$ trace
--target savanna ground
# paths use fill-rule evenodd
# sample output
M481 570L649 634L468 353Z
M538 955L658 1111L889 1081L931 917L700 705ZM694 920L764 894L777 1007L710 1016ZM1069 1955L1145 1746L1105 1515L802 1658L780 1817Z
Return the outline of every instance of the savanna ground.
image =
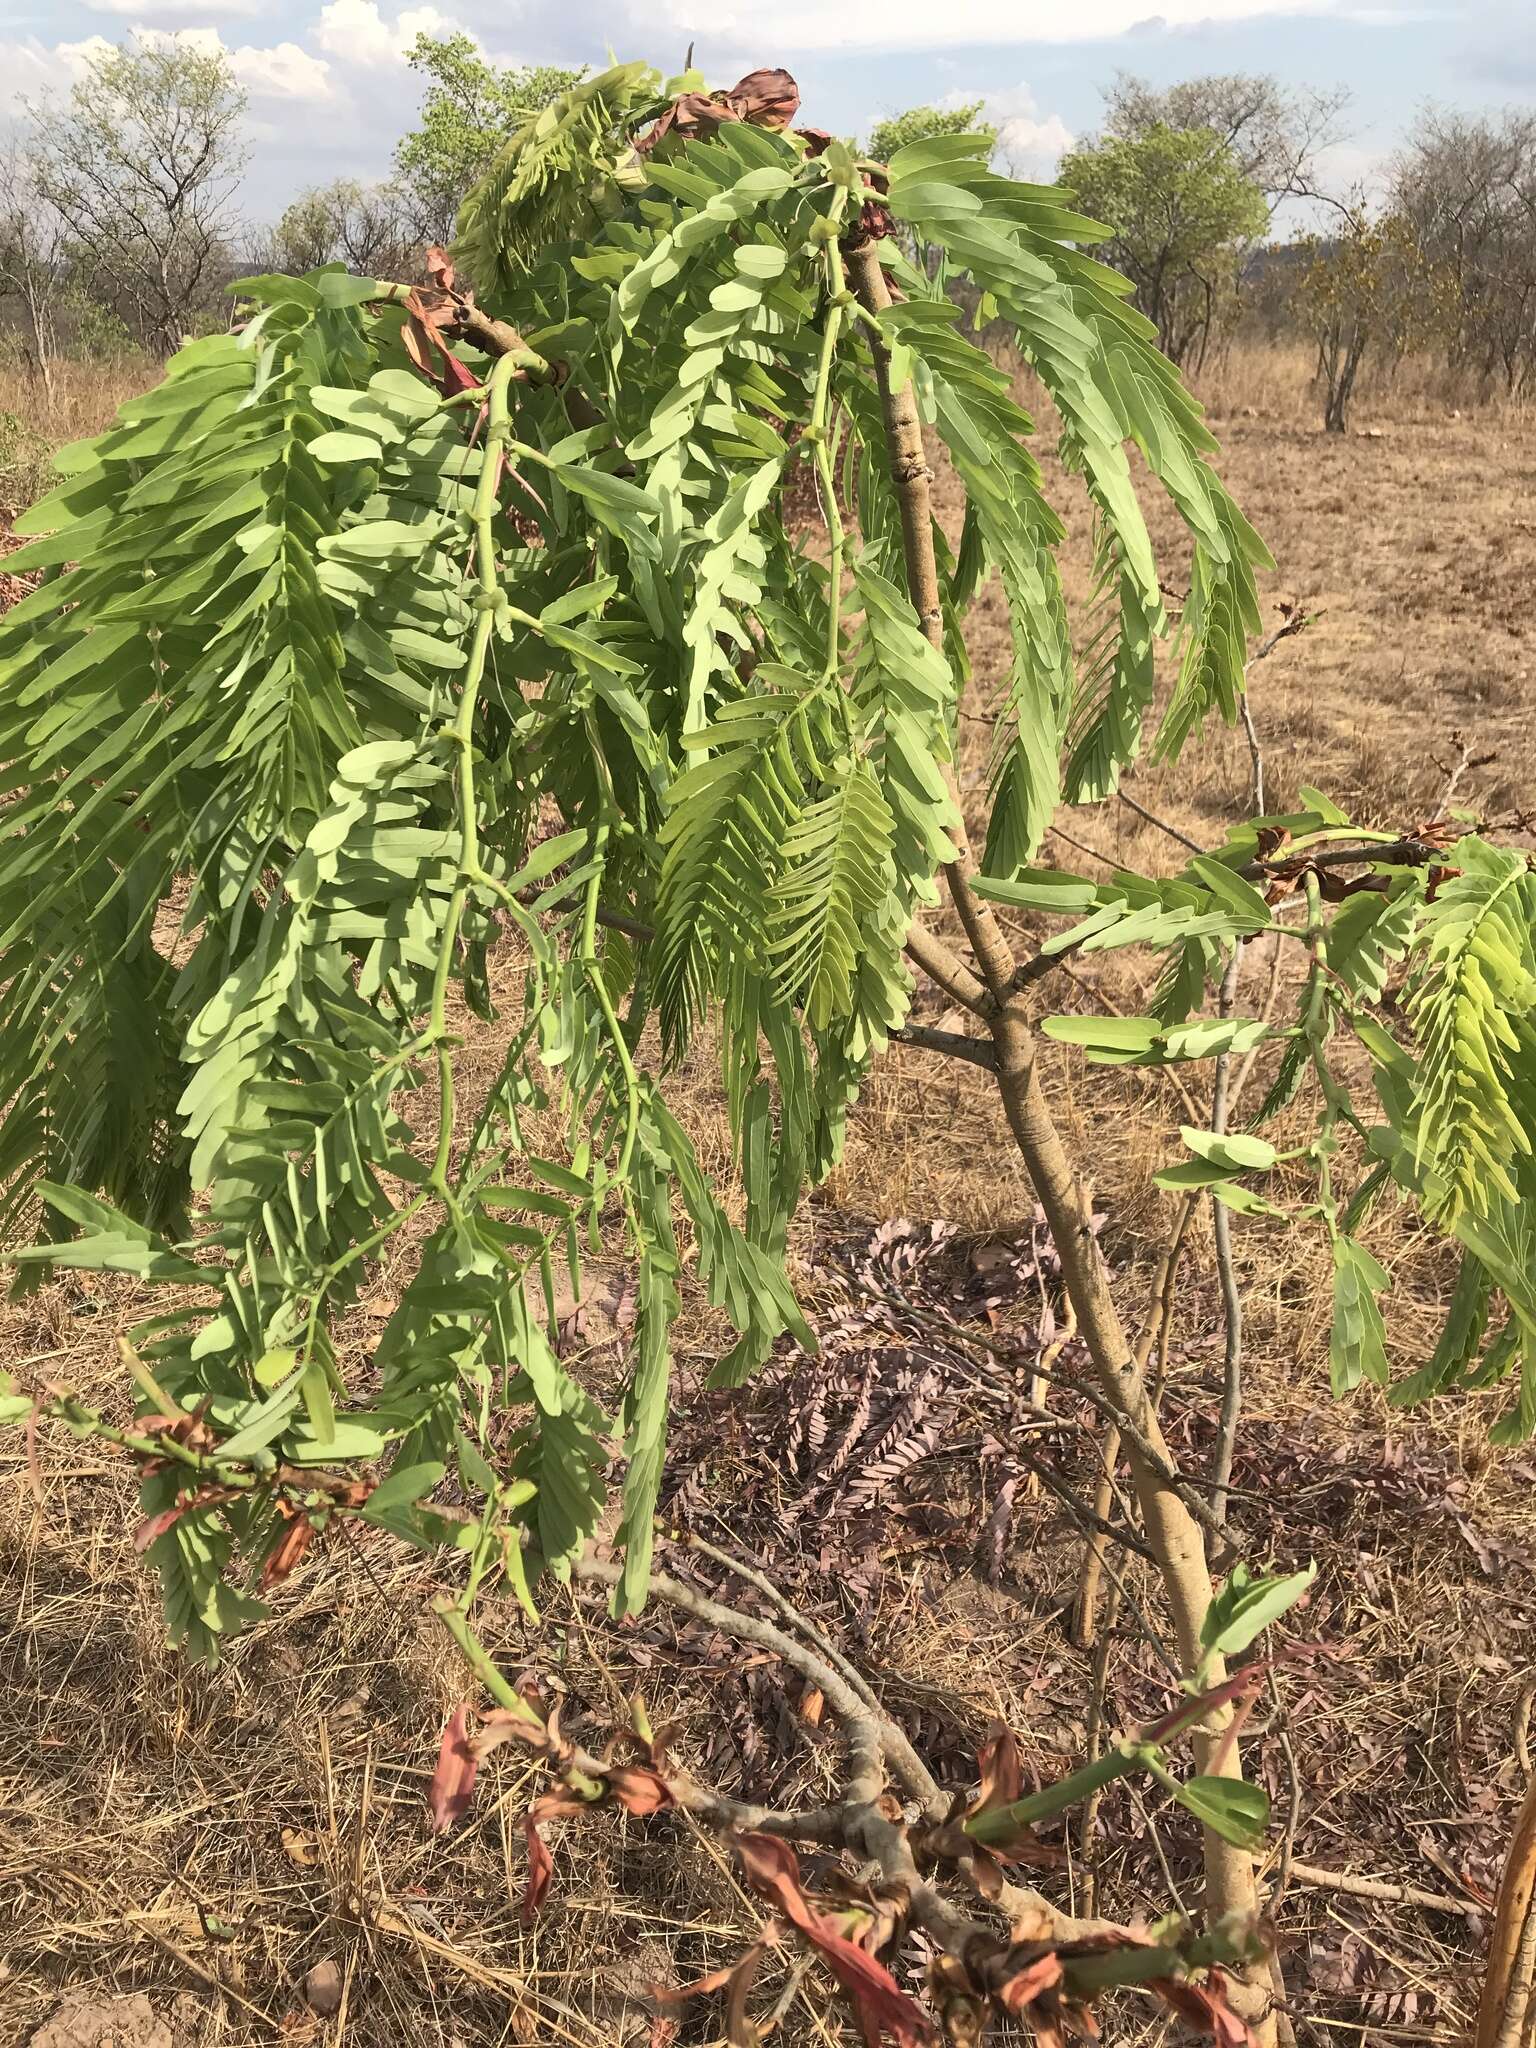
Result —
M176 2048L271 2041L484 2048L718 2041L714 2001L656 2020L646 1987L683 1981L744 1948L759 1920L718 1847L677 1818L560 1826L553 1902L531 1930L518 1923L528 1772L499 1750L467 1824L434 1840L422 1804L445 1708L469 1689L426 1607L427 1569L374 1531L331 1541L215 1676L183 1668L164 1647L155 1591L131 1554L132 1478L96 1446L50 1436L0 1453L0 2043L56 2048ZM766 1566L870 1672L891 1708L955 1784L992 1718L1008 1721L1043 1780L1083 1755L1096 1675L1066 1628L1083 1542L1053 1485L1086 1499L1096 1478L1092 1413L1065 1390L1030 1410L1030 1370L1061 1309L1033 1205L986 1074L905 1048L884 1061L852 1117L845 1161L806 1210L791 1258L826 1345L820 1362L786 1358L741 1396L702 1395L718 1332L702 1306L685 1329L669 1521ZM1305 2044L1458 2040L1474 2006L1490 1895L1526 1774L1536 1615L1536 1454L1490 1455L1474 1399L1406 1417L1368 1389L1340 1406L1327 1393L1328 1254L1319 1236L1238 1219L1249 1381L1231 1515L1234 1549L1258 1563L1320 1565L1250 1751L1275 1800L1269 1879L1292 2023ZM1427 376L1365 391L1350 436L1327 438L1299 356L1242 349L1203 381L1231 486L1278 558L1264 598L1317 615L1250 673L1272 810L1312 782L1366 823L1403 828L1433 816L1458 761L1457 804L1510 825L1527 799L1536 752L1536 420L1457 399ZM508 1669L533 1668L566 1697L566 1721L604 1727L638 1688L688 1761L753 1797L830 1782L831 1748L797 1679L660 1611L617 1631L589 1599L554 1590L536 1632L507 1607L486 1615L486 1636ZM1055 1106L1094 1171L1105 1242L1137 1310L1173 1208L1146 1184L1207 1092L1207 1075L1100 1071L1053 1053ZM1209 845L1247 808L1248 744L1222 730L1171 770L1144 766L1127 787L1162 827L1121 802L1062 816L1045 858L1097 874L1105 861L1172 869L1186 856L1164 826ZM1198 1854L1186 1818L1126 1783L1105 1799L1088 1839L1070 1815L1041 1883L1122 1916L1198 1900ZM70 1274L0 1311L0 1359L21 1377L122 1399L114 1338L139 1312L127 1286ZM1203 1214L1185 1252L1163 1393L1170 1438L1197 1461L1211 1440L1220 1372L1220 1311ZM1391 1344L1405 1371L1428 1355L1447 1273L1396 1212L1380 1210L1369 1243L1393 1271ZM1123 1618L1102 1665L1111 1728L1147 1718L1169 1695L1141 1564L1126 1560ZM764 1980L786 2044L852 2039L823 1978L784 1953ZM1113 953L1045 984L1041 1009L1143 1005L1152 965ZM622 1268L604 1297L571 1307L568 1344L601 1388L627 1311ZM37 488L46 422L23 391L0 396L19 424L0 454L12 504ZM88 431L127 388L70 378L51 431ZM690 1116L715 1165L725 1152L714 1074L696 1060ZM998 605L982 608L970 651L980 683L1006 669L1005 623ZM755 1596L698 1553L664 1544L667 1564L748 1604ZM384 1271L349 1333L360 1364L392 1287ZM1262 1006L1272 973L1267 955L1245 961L1242 1002ZM1073 597L1089 587L1084 521L1068 542ZM1439 1897L1439 1906L1369 1896L1369 1880ZM1146 2029L1139 2007L1105 2014L1109 2037ZM985 779L978 728L968 726L967 787Z

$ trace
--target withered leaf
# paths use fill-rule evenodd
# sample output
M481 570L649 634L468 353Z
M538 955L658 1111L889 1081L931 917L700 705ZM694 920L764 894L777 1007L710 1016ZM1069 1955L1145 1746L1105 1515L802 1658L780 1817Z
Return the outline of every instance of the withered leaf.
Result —
M877 1959L845 1938L816 1908L803 1891L797 1858L788 1844L764 1834L748 1833L737 1837L735 1846L749 1884L778 1906L788 1920L818 1949L851 2000L860 2026L871 2048L888 2037L900 2048L922 2048L934 2037L929 2020Z
M471 1736L469 1707L462 1703L454 1711L444 1728L438 1760L429 1789L428 1806L432 1829L439 1833L447 1832L462 1816L469 1804L478 1770L478 1754Z

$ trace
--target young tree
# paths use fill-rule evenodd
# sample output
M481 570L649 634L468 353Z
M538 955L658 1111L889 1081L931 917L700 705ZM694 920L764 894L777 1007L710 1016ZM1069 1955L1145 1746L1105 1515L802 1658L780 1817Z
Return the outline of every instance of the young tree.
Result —
M1434 331L1440 298L1433 272L1409 223L1396 213L1373 219L1362 204L1349 208L1332 234L1309 243L1310 257L1299 279L1297 304L1318 348L1318 374L1324 389L1324 426L1329 433L1346 433L1358 375L1371 349L1389 349L1399 355Z
M1263 191L1242 169L1229 143L1212 128L1176 129L1157 124L1132 137L1108 137L1067 154L1059 175L1084 211L1111 228L1102 256L1132 282L1136 306L1156 327L1160 348L1178 364L1201 360L1212 335L1233 308L1242 257L1269 220Z
M462 199L483 175L509 134L575 84L586 72L545 65L497 66L486 58L473 38L461 33L437 37L422 31L409 53L408 63L428 81L417 126L396 145L395 162L421 242L448 240Z
M47 103L31 108L36 187L64 224L76 263L89 269L94 287L127 311L147 348L166 356L180 344L227 278L227 251L235 227L234 192L244 156L240 131L247 101L224 54L172 38L151 37L92 56L65 104Z
M419 268L420 242L404 192L395 183L366 186L355 180L344 179L307 191L292 202L265 239L255 260L258 268L299 274L336 263L358 275L388 278L412 274Z
M57 347L57 313L66 280L63 222L39 189L37 168L32 153L13 137L0 157L0 297L13 301L21 317L29 368L38 379L50 404L54 396L53 362Z
M1380 1269L1361 1240L1373 1201L1412 1201L1462 1258L1445 1339L1399 1400L1516 1381L1500 1441L1536 1432L1532 1097L1519 1068L1536 1042L1536 880L1527 856L1444 830L1358 831L1316 791L1290 816L1249 821L1174 879L1073 877L1034 864L1058 800L1104 797L1140 746L1164 605L1127 452L1134 445L1187 531L1191 566L1177 674L1153 742L1164 757L1239 710L1263 548L1214 474L1200 413L1055 196L994 175L982 140L909 143L872 185L849 150L794 120L794 81L762 72L717 95L628 64L576 87L506 143L459 220L482 305L439 263L431 290L381 289L332 269L249 287L265 304L246 332L198 341L24 520L44 582L0 625L0 761L12 789L0 875L0 1186L19 1273L111 1268L164 1292L127 1347L138 1414L121 1423L63 1390L0 1396L0 1421L54 1418L133 1457L173 1637L211 1659L337 1517L355 1516L445 1560L438 1614L496 1708L450 1717L432 1790L434 1820L451 1826L495 1743L524 1742L556 1781L528 1813L528 1911L551 1880L541 1822L610 1801L641 1815L674 1805L733 1840L745 1877L830 1965L869 2037L916 2047L932 2027L881 1957L925 1935L932 2011L954 2044L1004 2013L1055 2039L1109 1983L1138 1984L1237 2042L1222 1968L1257 1962L1255 1862L1268 1802L1242 1779L1236 1737L1260 1668L1229 1670L1308 1578L1213 1580L1206 1541L1223 1525L1161 1432L1149 1373L1158 1320L1139 1344L1040 1077L1045 1042L1154 1067L1268 1049L1274 1083L1249 1131L1191 1128L1162 1185L1258 1219L1295 1214L1332 1249L1335 1388L1389 1379ZM812 1343L785 1272L789 1221L836 1159L850 1103L893 1037L986 1068L1050 1225L1095 1404L1117 1434L1184 1679L1170 1712L1035 1795L999 1735L969 1806L949 1797L857 1670L652 1568L684 1250L739 1335L713 1379L734 1386L790 1331ZM811 1812L750 1809L697 1783L635 1712L636 1760L583 1750L505 1677L479 1633L493 1588L533 1613L545 1570L609 1588L620 1614L652 1595L783 1658L820 1687L847 1749L846 1795ZM1147 1771L1204 1829L1206 1930L1081 1922L1003 1873L1034 1824L1129 1771ZM1079 674L1030 418L891 231L901 225L993 298L1052 397L1099 526L1100 589ZM554 1271L606 1239L635 1265L635 1337L617 1418L557 1352ZM998 694L971 685L996 738L979 856L954 773L968 607L995 571L1013 622L1012 669ZM1049 1015L1049 980L1062 956L1140 942L1168 955L1154 1008L1141 1018ZM689 1046L719 1052L741 1208L733 1216L689 1140L673 1078ZM1259 934L1307 962L1299 1008L1276 1022L1209 995ZM848 1851L880 1871L879 1887L808 1898L792 1842ZM396 1304L368 1360L351 1365L347 1311L387 1250ZM957 548L933 518L924 427L943 442L966 501ZM915 969L973 1022L965 1035L911 1024ZM489 1016L505 1002L495 1070L464 1056L463 1011ZM820 531L785 523L787 485L813 470ZM1283 1156L1257 1126L1302 1101L1312 1122ZM612 1547L598 1538L615 1444L625 1477ZM754 1950L732 1985L732 2036L746 2042ZM1262 2045L1275 2036L1260 1983L1234 1992Z

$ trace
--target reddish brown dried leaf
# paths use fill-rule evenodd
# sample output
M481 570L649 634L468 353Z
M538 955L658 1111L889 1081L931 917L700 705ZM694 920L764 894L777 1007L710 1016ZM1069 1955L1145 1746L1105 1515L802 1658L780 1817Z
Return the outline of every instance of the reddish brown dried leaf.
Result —
M402 333L403 345L421 373L447 396L476 387L480 380L452 351L443 330L451 315L451 307L431 305L420 289L413 289L404 301L407 318Z
M763 68L747 74L730 91L727 98L732 111L748 124L780 131L789 125L800 105L800 96L796 80L785 69Z
M277 1512L284 1520L284 1525L264 1562L260 1583L264 1590L288 1578L306 1553L316 1533L309 1516L285 1501L278 1501Z
M731 1974L726 2009L728 2048L758 2048L760 2037L759 2030L748 2016L747 2001L760 1965L772 1938L771 1933L748 1950Z
M523 1897L520 1903L520 1916L525 1925L531 1924L544 1902L553 1874L552 1855L540 1829L546 1820L586 1812L589 1803L567 1787L556 1787L538 1798L525 1817L524 1825L528 1856L528 1871Z
M745 1874L755 1889L771 1900L823 1956L849 1997L868 2048L876 2048L887 2036L901 2048L920 2048L932 2039L932 2027L919 2007L902 1991L883 1964L844 1937L815 1907L802 1888L797 1857L786 1843L764 1834L750 1833L737 1837L736 1846Z
M666 109L653 128L634 142L641 155L651 152L673 130L685 137L709 138L725 123L739 121L777 131L787 128L801 104L797 82L783 69L761 69L746 75L726 93L693 92L680 97Z
M1062 1981L1063 1971L1059 1956L1053 1949L1027 1963L997 1987L997 1999L1010 2013L1023 2014L1045 1992L1054 1988Z
M547 1730L531 1706L524 1711L496 1709L483 1716L481 1727L473 1738L473 1747L477 1760L481 1761L505 1741L511 1739L524 1741L539 1754L548 1750Z
M658 1812L672 1803L672 1795L665 1781L658 1772L642 1766L615 1766L607 1772L607 1785L614 1799L630 1814L644 1816Z
M429 1815L433 1832L445 1833L462 1817L469 1804L478 1770L478 1755L470 1729L470 1708L462 1704L454 1710L444 1728L439 1756L428 1794Z
M202 1507L220 1505L237 1497L239 1489L206 1486L182 1495L169 1507L141 1520L134 1531L133 1544L135 1551L141 1554L187 1514Z
M547 1894L553 1874L552 1855L539 1827L536 1807L525 1816L524 1826L528 1860L528 1868L524 1892L520 1905L520 1916L524 1925L530 1925L537 1915Z
M994 1723L978 1755L979 1787L976 1801L970 1810L973 1815L985 1813L996 1807L1013 1804L1024 1796L1023 1768L1015 1738L1002 1723Z
M746 2007L751 1988L763 1957L774 1938L771 1927L736 1963L713 1971L681 1987L651 1986L648 1996L661 2007L676 2006L723 1989L728 1991L726 2013L726 2039L731 2048L758 2048L759 2033L747 2015Z
M1203 1984L1171 1979L1152 1980L1147 1988L1159 1995L1169 2007L1201 2032L1209 2035L1223 2048L1253 2048L1254 2037L1248 2023L1233 2010L1226 1998L1226 1979L1219 1969L1211 1968Z

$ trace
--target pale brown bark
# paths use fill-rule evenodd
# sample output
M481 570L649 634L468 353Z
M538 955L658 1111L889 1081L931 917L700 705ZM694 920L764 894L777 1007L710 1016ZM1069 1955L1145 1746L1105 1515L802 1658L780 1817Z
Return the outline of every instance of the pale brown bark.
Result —
M1536 1836L1536 1779L1533 1775L1513 1835L1500 1888L1478 2016L1474 2048L1519 2048L1524 2038L1531 2000L1532 1972L1536 1965Z

